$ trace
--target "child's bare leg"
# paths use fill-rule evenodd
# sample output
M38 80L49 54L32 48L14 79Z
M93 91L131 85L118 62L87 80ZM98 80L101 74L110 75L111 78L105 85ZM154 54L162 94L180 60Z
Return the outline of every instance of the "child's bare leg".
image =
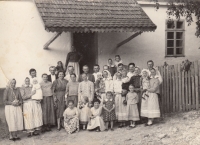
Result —
M10 137L8 138L13 139L13 132L10 132L10 135L9 133Z
M83 129L84 131L86 127L84 126L86 125L83 125Z
M108 129L108 126L109 122L106 122L106 129Z
M57 123L58 127L57 125L58 129L58 131L61 127L60 126L60 118L57 119Z
M112 130L113 128L113 123L114 125L113 121L110 121L110 126Z

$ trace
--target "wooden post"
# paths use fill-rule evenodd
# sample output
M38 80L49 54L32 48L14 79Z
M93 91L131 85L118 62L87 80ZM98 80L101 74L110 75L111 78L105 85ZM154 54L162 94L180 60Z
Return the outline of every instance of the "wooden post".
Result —
M49 45L60 35L61 35L62 32L56 32L56 34L44 45L43 49L47 50Z
M184 85L185 87L185 80L184 75L185 77L185 72L183 70L182 75L182 83L181 81L182 85L182 94L181 92L182 96L182 101L183 111L187 110L184 108L186 107L185 102L185 90L184 92L185 88Z
M180 63L178 66L178 73L179 87L179 110L182 111L183 110L182 107L183 109L182 104L182 97L181 86L184 84L181 84L181 78L182 80L180 68Z
M172 102L173 106L173 112L175 112L175 105L176 107L175 102L175 98L176 94L175 89L176 91L175 84L175 66L173 66L172 76L173 84L173 100L172 98L173 104Z

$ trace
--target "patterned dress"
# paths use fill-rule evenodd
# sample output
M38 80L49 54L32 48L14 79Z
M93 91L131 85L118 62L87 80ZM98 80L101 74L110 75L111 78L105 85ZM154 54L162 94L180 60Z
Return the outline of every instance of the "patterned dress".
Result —
M116 120L116 116L114 108L111 112L106 111L108 110L103 109L103 119L105 122L112 121ZM112 109L114 104L115 104L114 99L108 99L110 100L106 99L105 98L104 104L106 109L107 108L109 110L111 110Z
M73 109L68 108L64 111L63 115L64 119L64 124L65 130L68 131L66 132L70 134L74 132L78 129L79 129L79 123L78 114L78 110L75 106Z
M66 86L68 82L68 81L64 79L62 80L57 79L57 81L56 79L53 83L53 87L52 85L54 94L57 98L56 107L56 116L57 118L61 118L63 117L63 113L65 109L65 98Z
M79 101L83 101L84 103L84 101L83 97L86 96L88 97L89 101L93 101L94 95L94 83L90 82L92 81L86 80L88 81L83 81L80 83L79 84L78 92L79 100Z

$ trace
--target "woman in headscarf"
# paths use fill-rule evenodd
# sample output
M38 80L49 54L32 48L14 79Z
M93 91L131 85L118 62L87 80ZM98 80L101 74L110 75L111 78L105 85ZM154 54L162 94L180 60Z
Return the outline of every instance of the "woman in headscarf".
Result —
M159 79L160 78L156 77L156 71L153 67L153 69L151 69L151 73L150 86L148 89L144 89L144 93L146 90L148 94L148 97L144 98L147 100L142 101L141 116L149 118L148 119L148 123L147 121L146 126L151 126L153 123L154 118L159 118L160 116L160 112L158 98L158 94L157 94L159 90L159 86L160 84Z
M62 71L58 72L58 79L53 82L53 87L52 85L53 93L54 100L56 107L56 113L57 123L58 127L57 125L57 130L60 131L61 127L61 125L59 124L63 123L63 113L65 109L65 98L66 88L68 81L64 79L65 75L66 74Z
M42 77L43 81L40 83L42 91L43 97L42 106L43 122L44 131L51 131L51 125L55 125L56 121L55 119L54 102L53 98L52 83L48 81L48 76L47 74L43 74Z
M19 131L23 130L23 120L21 104L22 104L22 100L21 96L20 91L17 87L16 89L16 81L15 79L11 79L8 83L8 84L4 92L3 99L3 101L5 105L5 113L6 121L8 125L8 127L10 134L9 140L15 141L16 140L20 140L20 139L17 135L17 131Z
M35 91L32 91L32 85L30 84L30 80L28 77L25 79L25 83L21 88L21 93L23 101L23 105L24 123L25 129L27 130L28 136L26 137L32 137L34 134L34 136L39 135L40 130L42 125L43 125L42 115L42 111L41 104L36 100L32 99L32 97L35 93Z

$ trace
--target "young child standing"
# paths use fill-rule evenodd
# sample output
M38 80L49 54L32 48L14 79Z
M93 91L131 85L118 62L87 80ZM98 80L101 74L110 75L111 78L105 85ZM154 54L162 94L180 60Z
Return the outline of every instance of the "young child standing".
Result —
M36 91L37 92L33 95L32 95L31 99L35 100L40 101L43 99L43 95L42 92L41 87L36 78L33 79L33 84L32 91Z
M115 65L117 68L118 64L122 63L123 65L123 61L121 59L120 55L116 55L115 58Z
M114 121L115 119L116 121L115 109L115 105L112 92L110 92L110 91L106 93L106 97L104 101L103 110L103 120L104 120L106 124L106 128L105 131L108 131L108 126L110 122L111 127L111 131L114 131L113 127Z
M91 115L89 105L88 103L89 101L87 96L83 96L83 102L79 102L79 108L80 120L80 124L83 125L83 130L85 130L87 125L89 121L89 117L91 116L90 113Z
M134 92L134 86L132 85L129 86L129 91L127 95L126 94L127 106L127 117L130 122L130 127L133 127L134 129L135 125L135 121L141 120L139 118L139 114L137 105L138 101L138 96L136 92Z

